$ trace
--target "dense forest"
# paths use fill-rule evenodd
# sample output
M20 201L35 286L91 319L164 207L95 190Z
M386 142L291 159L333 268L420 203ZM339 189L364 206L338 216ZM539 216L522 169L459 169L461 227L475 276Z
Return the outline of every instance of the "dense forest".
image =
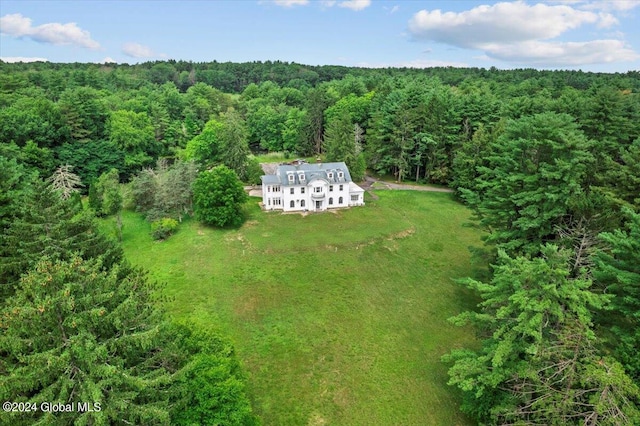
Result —
M0 397L14 401L67 400L71 394L100 397L110 409L82 414L85 422L176 423L252 424L257 421L244 394L242 373L226 338L205 333L192 324L175 324L156 305L158 287L124 259L117 242L101 234L95 216L117 215L123 204L144 214L153 223L157 238L166 238L186 214L217 226L240 225L241 190L222 216L206 210L206 195L219 189L259 183L262 172L255 155L282 151L286 157L322 156L327 161L346 161L355 179L362 180L368 171L399 181L447 185L474 213L474 224L485 231L485 247L473 249L477 257L490 266L486 276L460 280L481 299L478 308L450 319L456 323L474 325L481 346L451 351L444 359L450 366L450 384L462 391L462 410L483 424L640 424L640 144L640 71L617 74L556 71L443 68L417 69L374 69L303 65L283 62L203 63L167 61L138 64L0 64L0 298ZM28 422L45 414L39 412L13 420Z

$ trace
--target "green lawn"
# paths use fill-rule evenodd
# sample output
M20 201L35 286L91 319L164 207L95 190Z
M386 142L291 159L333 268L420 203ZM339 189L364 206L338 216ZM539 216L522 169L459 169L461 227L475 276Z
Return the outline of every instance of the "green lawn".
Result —
M277 163L290 162L296 159L301 158L294 154L290 154L288 158L281 152L270 152L272 153L267 153L255 155L253 156L261 163ZM301 157L312 164L316 162L316 156L311 156L309 157Z
M478 230L462 226L470 213L447 194L403 191L378 191L379 201L368 200L365 207L307 216L261 212L254 197L247 208L249 220L238 230L216 230L188 220L167 242L153 242L149 235L150 226L137 213L124 213L124 247L129 260L150 270L153 277L165 283L170 314L189 318L223 332L233 340L249 378L249 393L256 411L266 425L462 425L472 423L458 412L459 395L447 385L447 366L440 363L440 356L455 347L473 344L472 331L449 325L447 318L474 305L471 295L451 280L473 273L467 246L480 244Z

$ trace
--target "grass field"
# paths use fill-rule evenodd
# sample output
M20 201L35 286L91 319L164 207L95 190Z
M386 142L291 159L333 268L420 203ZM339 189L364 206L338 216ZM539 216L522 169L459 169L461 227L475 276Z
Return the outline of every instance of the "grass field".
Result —
M472 423L458 412L459 396L447 383L447 366L440 362L440 356L455 347L473 344L472 331L449 325L447 318L474 305L471 295L451 280L474 273L467 246L480 244L478 231L462 225L470 213L447 194L403 191L377 191L378 200L368 200L365 207L307 216L260 212L255 197L247 207L248 221L238 230L216 230L191 221L184 223L178 233L165 242L153 242L149 235L150 226L137 213L124 213L124 247L129 260L150 270L152 277L166 283L169 313L220 330L232 339L248 375L248 390L255 410L266 425L463 425Z

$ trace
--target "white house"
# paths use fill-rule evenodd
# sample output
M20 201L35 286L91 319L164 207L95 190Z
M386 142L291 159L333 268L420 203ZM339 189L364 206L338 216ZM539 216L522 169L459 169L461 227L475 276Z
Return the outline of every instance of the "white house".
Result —
M275 175L262 175L262 201L264 210L303 211L323 211L327 209L364 205L364 190L352 181L349 171L344 162L337 162L333 163L327 163L288 165L279 165Z

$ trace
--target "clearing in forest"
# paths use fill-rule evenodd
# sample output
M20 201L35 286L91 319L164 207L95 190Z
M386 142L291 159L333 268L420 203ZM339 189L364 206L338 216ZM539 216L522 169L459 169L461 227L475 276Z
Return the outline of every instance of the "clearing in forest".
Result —
M481 245L479 231L462 225L469 219L469 210L453 200L451 194L410 191L377 191L378 200L366 199L366 207L341 210L335 214L287 215L259 211L255 197L247 205L248 220L240 229L222 230L205 227L192 220L182 224L179 232L166 241L154 242L149 235L150 226L137 213L124 213L124 247L129 260L150 270L153 278L165 283L169 313L180 318L188 318L220 331L232 340L248 376L249 393L255 410L266 425L412 425L471 424L459 411L459 394L446 384L448 367L439 358L454 347L469 347L473 340L472 330L451 326L446 319L474 305L473 297L452 279L474 274L468 247Z

